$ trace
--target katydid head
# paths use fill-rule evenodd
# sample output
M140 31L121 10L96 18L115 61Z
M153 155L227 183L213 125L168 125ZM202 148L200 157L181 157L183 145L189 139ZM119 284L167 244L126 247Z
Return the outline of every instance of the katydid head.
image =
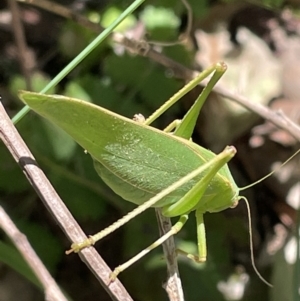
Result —
M199 174L196 178L189 182L188 185L183 187L187 187L186 193L182 194L180 199L176 202L168 204L163 207L162 211L165 216L172 217L178 216L183 214L187 214L192 211L196 210L203 213L208 212L219 212L235 205L238 200L238 188L231 175L227 163L236 153L235 147L231 146L227 146L223 152L217 155L206 149L189 141L186 145L188 150L197 155L198 166L203 166L203 172Z

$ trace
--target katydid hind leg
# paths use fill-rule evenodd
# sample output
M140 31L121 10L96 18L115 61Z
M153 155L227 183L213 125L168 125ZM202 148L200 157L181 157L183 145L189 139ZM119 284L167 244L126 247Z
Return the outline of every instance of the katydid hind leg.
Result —
M225 63L217 63L208 68L203 71L197 76L176 93L158 109L150 116L145 120L144 124L149 125L165 112L179 100L185 95L199 84L203 80L207 77L214 72L213 76L209 82L208 89L203 89L206 91L201 99L203 103L206 99L208 94L209 94L213 87L226 70L227 68ZM194 108L191 114L196 116L196 120L198 116L200 111L199 109L196 113ZM179 133L178 136L182 136ZM202 106L201 104L200 110Z
M193 105L185 115L179 125L175 130L174 135L187 139L190 139L195 127L197 119L199 115L203 105L205 102L208 96L211 92L213 88L225 72L227 68L226 63L218 63L214 65L215 69L211 78L200 94L196 100Z

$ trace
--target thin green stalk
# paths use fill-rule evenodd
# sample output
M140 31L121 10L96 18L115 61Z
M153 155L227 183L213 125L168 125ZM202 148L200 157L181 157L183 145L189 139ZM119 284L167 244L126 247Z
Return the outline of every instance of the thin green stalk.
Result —
M91 52L120 24L124 19L138 8L145 0L135 0L114 22L95 38L93 42L92 42L77 56L57 75L50 82L40 93L46 93L47 91L55 86L68 74ZM26 106L14 116L12 120L14 124L17 124L31 109L27 106Z

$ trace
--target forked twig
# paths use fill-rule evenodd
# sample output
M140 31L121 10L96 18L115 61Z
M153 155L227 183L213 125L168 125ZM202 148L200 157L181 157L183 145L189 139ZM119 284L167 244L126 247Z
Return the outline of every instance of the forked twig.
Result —
M85 240L86 236L54 189L49 181L37 164L33 156L19 134L6 113L1 102L0 104L0 137L16 161L18 163L31 184L59 225L72 242ZM93 247L83 249L80 255L81 258L93 273L101 284L106 290L113 300L132 301L132 299L122 284L118 279L107 287L109 280L108 276L110 275L111 271L103 260Z

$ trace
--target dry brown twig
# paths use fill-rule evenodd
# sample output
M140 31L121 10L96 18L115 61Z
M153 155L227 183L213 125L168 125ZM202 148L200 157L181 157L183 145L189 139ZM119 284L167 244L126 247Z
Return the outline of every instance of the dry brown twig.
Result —
M12 155L15 160L20 166L30 183L36 191L40 198L51 213L59 225L71 241L82 241L86 239L86 236L63 202L60 198L43 172L37 164L33 156L19 134L6 113L1 103L0 104L0 137ZM132 299L126 290L118 279L108 286L109 278L111 271L103 260L92 246L81 251L79 255L83 261L90 269L101 284L106 290L113 300L132 301Z
M20 19L20 15L19 8L16 2L16 0L8 0L9 7L12 14L12 27L16 44L17 48L17 55L26 84L27 89L31 90L31 78L30 74L31 69L29 55L29 50L27 46L22 23Z

